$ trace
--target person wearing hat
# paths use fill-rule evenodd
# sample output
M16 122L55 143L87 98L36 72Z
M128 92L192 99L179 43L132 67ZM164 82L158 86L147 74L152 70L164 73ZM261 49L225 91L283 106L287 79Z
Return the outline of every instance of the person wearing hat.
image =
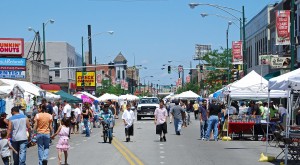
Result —
M113 114L109 108L109 104L104 104L102 109L99 114L100 122L101 122L103 126L103 130L104 128L104 124L107 123L112 122L113 118ZM109 142L113 141L112 140L112 131L110 131L111 135L109 137Z
M0 130L5 129L7 129L8 125L8 119L6 119L7 115L4 111L1 115L0 122Z

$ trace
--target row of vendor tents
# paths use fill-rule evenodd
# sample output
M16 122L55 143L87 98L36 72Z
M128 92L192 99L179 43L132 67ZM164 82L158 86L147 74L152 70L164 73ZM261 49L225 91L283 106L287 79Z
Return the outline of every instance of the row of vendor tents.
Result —
M78 92L73 95L71 95L63 91L62 90L54 93L48 92L42 89L38 86L30 82L22 81L7 79L0 79L0 98L12 97L17 96L22 96L26 97L30 96L30 98L37 97L42 97L52 101L61 99L62 100L66 100L71 103L78 103L87 101L90 102L95 100L102 101L112 100L117 101L121 101L126 100L131 101L140 99L137 96L128 94L124 95L117 96L117 95L106 93L101 96L98 98L87 92Z

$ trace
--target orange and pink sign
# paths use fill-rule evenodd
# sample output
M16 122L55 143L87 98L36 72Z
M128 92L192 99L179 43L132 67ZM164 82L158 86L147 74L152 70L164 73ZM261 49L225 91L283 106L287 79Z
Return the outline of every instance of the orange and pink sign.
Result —
M22 38L0 38L0 57L22 57L24 53L24 39Z

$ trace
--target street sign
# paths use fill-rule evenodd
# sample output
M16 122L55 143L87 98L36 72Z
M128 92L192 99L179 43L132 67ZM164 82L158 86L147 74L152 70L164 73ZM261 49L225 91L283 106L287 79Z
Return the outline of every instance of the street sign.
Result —
M206 70L215 71L217 69L214 67L207 66L206 69Z

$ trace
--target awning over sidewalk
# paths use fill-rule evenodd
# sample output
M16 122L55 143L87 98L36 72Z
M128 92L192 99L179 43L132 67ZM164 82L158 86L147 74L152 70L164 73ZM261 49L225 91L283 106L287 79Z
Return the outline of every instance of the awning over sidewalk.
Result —
M49 92L57 92L61 90L60 86L55 84L42 84L41 83L40 88Z

